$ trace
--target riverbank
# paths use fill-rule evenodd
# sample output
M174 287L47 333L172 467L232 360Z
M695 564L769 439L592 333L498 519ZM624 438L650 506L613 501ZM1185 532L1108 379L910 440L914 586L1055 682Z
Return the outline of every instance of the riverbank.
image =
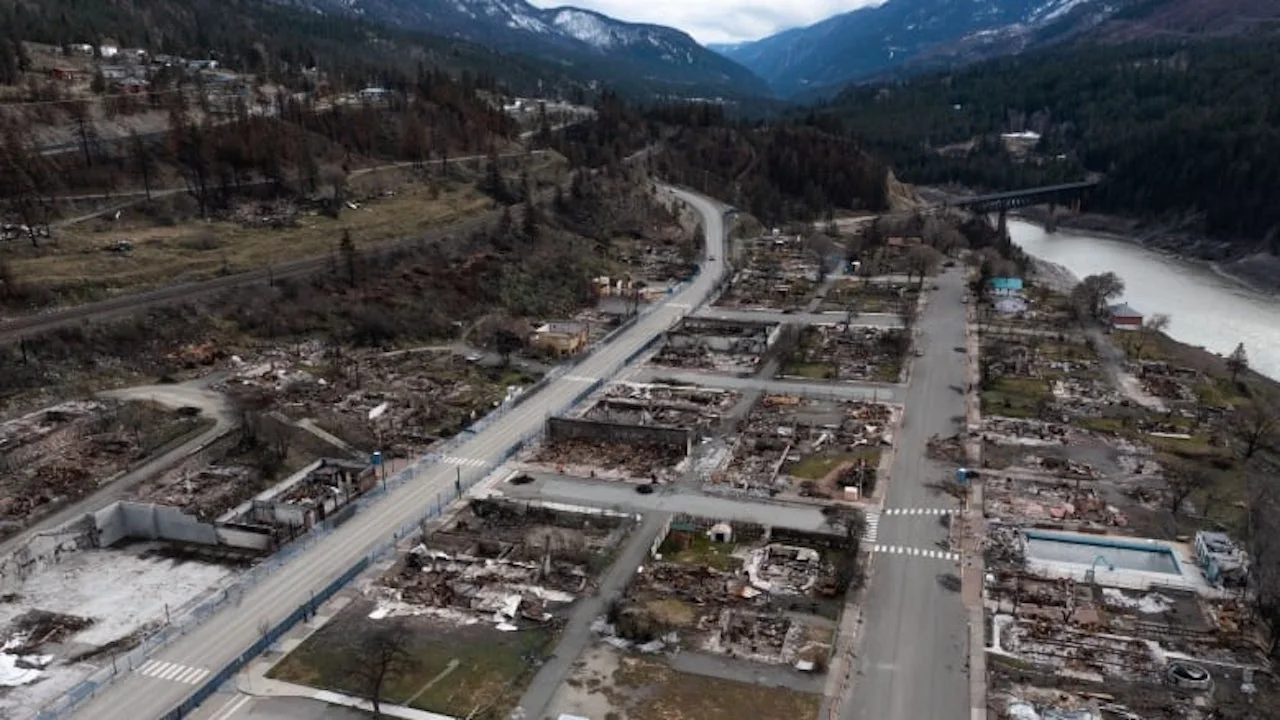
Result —
M1166 357L1188 367L1193 368L1210 376L1221 379L1231 375L1223 355L1203 347L1176 340L1164 332L1151 333ZM1032 280L1054 293L1067 297L1081 279L1065 266L1032 256ZM1254 385L1270 394L1280 394L1280 382L1250 368L1241 375L1240 379Z
M1280 257L1266 252L1241 253L1239 245L1206 237L1185 226L1171 223L1154 224L1127 217L1095 213L1081 213L1057 216L1057 227L1062 230L1076 231L1133 243L1150 250L1169 254L1179 258L1205 263L1217 272L1257 292L1280 294ZM1011 215L1041 225L1046 225L1049 219L1049 208L1037 206L1021 209Z

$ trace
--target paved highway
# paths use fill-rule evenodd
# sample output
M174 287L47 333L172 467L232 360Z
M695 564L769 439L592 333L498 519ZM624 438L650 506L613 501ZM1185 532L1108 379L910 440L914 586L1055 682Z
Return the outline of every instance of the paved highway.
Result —
M876 554L868 589L858 653L858 677L851 696L846 700L841 720L959 720L969 718L966 660L967 620L959 592L943 586L953 575L958 589L959 568L955 564L904 554ZM950 435L962 428L954 420L965 412L963 389L966 382L965 355L955 349L964 346L963 272L955 268L938 277L938 285L918 323L921 332L923 356L915 359L910 382L903 395L905 419L899 435L885 507L880 516L877 545L932 549L949 534L938 516L891 513L896 508L957 507L954 501L927 486L953 474L955 468L926 458L926 445L931 434Z
M249 590L237 607L224 609L184 637L179 638L151 657L177 670L152 676L132 671L80 706L73 717L89 720L140 720L159 717L179 704L195 690L195 686L162 678L167 674L179 679L206 671L211 674L232 661L261 637L262 627L278 622L386 539L395 529L415 520L454 484L456 469L473 478L488 471L470 467L465 461L478 460L495 464L523 436L540 428L547 417L563 410L593 379L615 373L624 360L704 301L724 273L723 206L685 191L674 191L702 215L709 259L701 272L686 288L638 319L637 323L584 360L572 373L553 382L452 452L463 461L458 465L442 464L423 467L415 478L391 490L387 497L362 511Z

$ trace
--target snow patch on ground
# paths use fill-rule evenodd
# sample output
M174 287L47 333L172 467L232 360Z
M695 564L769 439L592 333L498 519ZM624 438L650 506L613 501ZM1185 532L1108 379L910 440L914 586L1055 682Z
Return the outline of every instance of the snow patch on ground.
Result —
M612 47L616 38L611 28L597 16L574 9L565 9L556 13L553 20L554 24L563 32L583 42L598 48L605 49Z

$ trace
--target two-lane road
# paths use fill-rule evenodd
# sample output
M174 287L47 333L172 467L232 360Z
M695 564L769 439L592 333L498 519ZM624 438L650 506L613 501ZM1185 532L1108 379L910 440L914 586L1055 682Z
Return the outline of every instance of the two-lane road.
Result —
M967 620L959 592L959 568L956 562L919 553L875 552L856 664L859 672L851 697L845 699L843 720L968 720L967 649ZM957 508L955 501L928 487L955 472L953 468L925 457L930 435L948 436L960 429L955 420L964 413L965 360L964 349L964 275L956 268L938 277L938 286L919 320L923 356L915 359L910 382L902 396L905 408L904 425L900 432L884 511L879 515L877 547L938 551L948 532L939 514L901 512L914 509Z
M637 323L591 355L567 375L550 384L452 452L459 463L421 466L413 479L392 489L387 496L359 513L246 592L235 608L226 608L152 656L174 671L149 675L132 671L80 706L74 717L90 720L142 720L159 717L191 695L197 687L182 680L214 673L236 658L261 637L263 627L279 621L388 538L398 528L417 519L454 485L457 468L470 480L488 471L469 466L473 460L491 465L502 459L514 444L543 425L547 417L562 411L593 379L615 375L624 360L706 300L723 273L724 242L723 207L707 199L677 189L676 193L702 216L709 260L703 263L702 270L683 290L638 319Z

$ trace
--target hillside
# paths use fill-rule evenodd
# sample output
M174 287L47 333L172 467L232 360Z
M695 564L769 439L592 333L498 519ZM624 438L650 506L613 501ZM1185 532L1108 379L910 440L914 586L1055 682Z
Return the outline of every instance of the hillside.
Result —
M1093 209L1168 222L1224 240L1235 253L1258 249L1280 251L1280 207L1273 201L1280 182L1280 166L1274 160L1280 150L1280 39L1226 40L1195 44L1096 45L1061 49L979 64L959 73L919 77L902 84L850 88L826 107L912 183L960 183L968 186L1006 189L1082 176L1087 170L1106 174L1104 184L1092 201ZM998 134L1029 129L1043 136L1028 157L1021 160L1007 152Z
M885 164L867 154L858 143L809 120L779 122L765 126L728 118L723 107L706 104L665 105L642 111L607 95L599 105L597 122L569 128L555 138L552 146L575 164L617 168L627 156L642 154L651 171L668 181L692 187L733 204L767 223L828 218L837 211L878 211L890 208L891 173Z
M328 17L354 17L381 24L466 40L507 53L535 58L555 66L568 75L584 81L597 80L631 95L694 97L768 95L766 84L746 69L706 49L683 32L664 26L623 22L593 11L570 7L541 9L521 0L273 0L280 3L301 7Z
M568 94L585 86L555 66L529 58L509 56L467 41L389 27L356 18L321 15L269 4L263 0L143 0L86 3L69 0L0 0L0 32L9 39L63 46L79 43L97 44L109 41L122 48L143 48L154 54L216 59L224 66L303 88L311 84L300 73L305 68L318 67L335 87L356 89L414 73L419 65L488 78L519 94L560 91ZM0 56L0 75L4 68L4 58Z

